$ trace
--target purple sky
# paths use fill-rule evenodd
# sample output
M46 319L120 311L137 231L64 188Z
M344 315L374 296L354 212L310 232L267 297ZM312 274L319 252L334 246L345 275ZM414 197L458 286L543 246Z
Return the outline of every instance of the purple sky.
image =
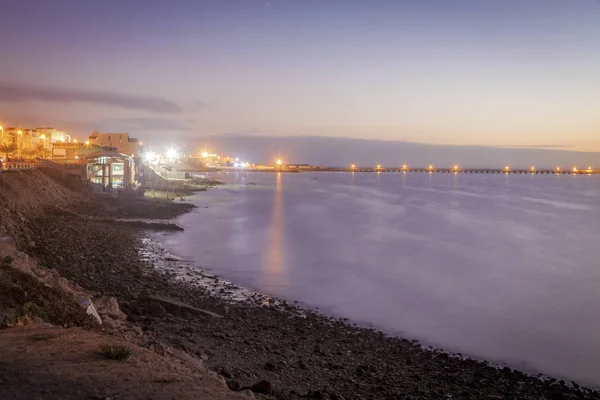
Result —
M500 146L557 146L572 150L600 151L600 0L278 0L162 1L142 0L66 1L4 1L0 14L0 124L7 126L43 125L67 129L82 137L93 131L126 131L156 143L201 143L205 137L226 134L247 134L269 136L325 136L404 141L437 144Z

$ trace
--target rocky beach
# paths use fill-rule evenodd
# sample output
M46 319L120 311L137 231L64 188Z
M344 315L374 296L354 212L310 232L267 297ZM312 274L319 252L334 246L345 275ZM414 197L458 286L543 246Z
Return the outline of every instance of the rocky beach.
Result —
M124 316L109 319L100 328L77 314L75 305L64 305L65 314L54 310L49 322L62 326L80 326L126 340L159 356L175 351L202 364L222 377L229 390L265 399L355 399L359 400L460 399L600 399L598 392L580 386L576 383L529 375L506 367L500 368L485 362L422 347L419 343L386 335L378 331L359 327L348 321L331 318L264 295L246 291L244 295L232 284L194 268L167 252L153 231L179 228L163 220L188 212L193 207L181 200L188 191L173 201L154 196L126 204L105 196L88 197L70 192L54 182L45 185L33 185L28 189L31 196L48 196L56 201L13 203L0 221L5 234L11 235L19 251L35 259L40 267L50 270L88 291L96 298L115 298ZM20 179L45 180L43 176L23 174ZM161 220L148 223L128 219L142 219Z

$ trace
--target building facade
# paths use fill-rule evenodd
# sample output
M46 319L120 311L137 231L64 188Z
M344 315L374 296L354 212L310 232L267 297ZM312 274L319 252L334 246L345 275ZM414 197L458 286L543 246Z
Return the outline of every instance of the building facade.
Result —
M88 139L91 144L97 145L103 147L109 147L125 155L136 158L139 157L140 147L140 141L136 138L131 138L128 133L103 133L95 132L90 135Z

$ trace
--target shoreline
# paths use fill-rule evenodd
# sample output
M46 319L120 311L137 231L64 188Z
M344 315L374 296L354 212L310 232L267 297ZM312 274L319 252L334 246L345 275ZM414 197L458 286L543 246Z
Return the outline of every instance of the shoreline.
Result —
M20 240L22 251L36 257L43 266L56 270L64 277L101 296L114 296L127 317L125 330L133 329L188 354L222 376L231 390L251 389L264 398L283 400L304 398L313 399L487 399L600 398L598 392L551 378L539 379L509 368L492 366L487 362L458 357L440 350L427 349L414 341L388 336L377 330L365 328L254 292L247 290L248 298L223 299L222 295L233 293L238 286L186 265L185 261L152 247L147 230L140 226L81 218L95 208L84 201L73 213L50 211L30 222L27 241ZM175 216L190 211L192 207L170 202L160 204L157 212L150 206L137 213L150 218Z
M517 366L513 363L497 360L492 360L467 354L462 351L453 351L435 344L425 342L420 339L403 336L402 333L389 332L367 321L359 321L323 311L317 307L313 307L298 301L293 301L270 295L266 293L254 290L225 279L218 275L195 266L192 261L187 260L170 251L165 242L161 240L157 232L149 232L144 240L144 246L151 247L143 252L154 254L154 268L167 273L169 277L198 289L204 290L211 296L228 303L243 303L256 307L266 306L275 308L280 311L304 318L308 312L318 318L342 323L350 327L383 335L387 338L414 343L424 352L442 353L462 361L473 361L501 371L506 368L523 374L528 377L545 381L562 381L576 383L565 377L558 377L530 368ZM600 385L597 387L584 383L580 385L600 392ZM280 306L285 303L285 307Z

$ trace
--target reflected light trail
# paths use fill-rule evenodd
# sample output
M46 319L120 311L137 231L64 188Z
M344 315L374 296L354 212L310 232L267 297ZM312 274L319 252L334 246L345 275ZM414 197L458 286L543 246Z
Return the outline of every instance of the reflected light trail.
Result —
M269 225L267 229L267 238L265 255L264 272L263 277L265 282L269 287L276 286L282 286L286 284L284 272L284 233L285 221L283 207L283 193L281 173L277 173L276 182L274 193L272 212Z

